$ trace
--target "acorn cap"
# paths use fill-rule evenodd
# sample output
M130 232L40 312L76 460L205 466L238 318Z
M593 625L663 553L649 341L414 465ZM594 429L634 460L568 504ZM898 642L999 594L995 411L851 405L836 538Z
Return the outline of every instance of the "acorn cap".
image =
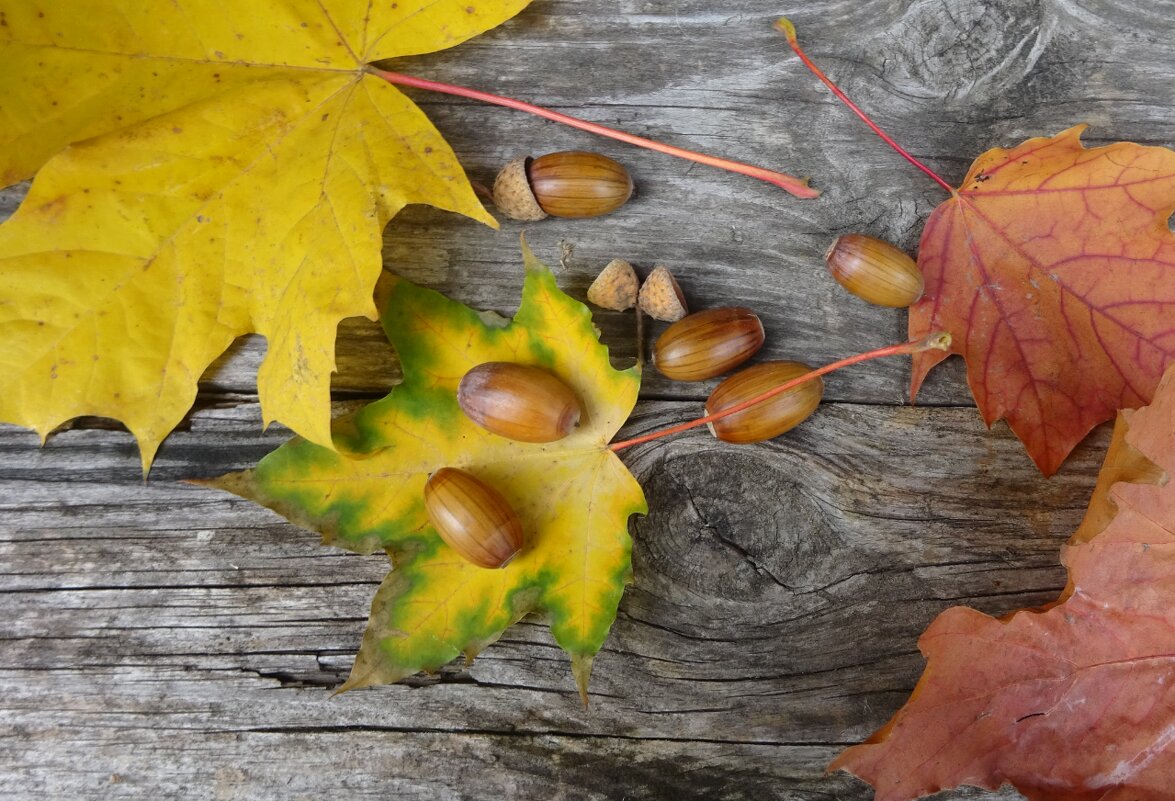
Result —
M614 259L603 269L587 290L587 298L589 302L602 308L620 311L629 309L636 305L639 285L639 280L631 264L621 259Z
M536 221L545 219L548 215L540 206L531 188L527 173L527 165L531 157L521 156L512 160L500 171L495 179L492 191L493 199L496 206L505 216L522 221Z
M647 314L655 319L667 322L674 322L685 316L688 312L684 296L673 275L663 266L656 266L640 288L638 301L641 309Z

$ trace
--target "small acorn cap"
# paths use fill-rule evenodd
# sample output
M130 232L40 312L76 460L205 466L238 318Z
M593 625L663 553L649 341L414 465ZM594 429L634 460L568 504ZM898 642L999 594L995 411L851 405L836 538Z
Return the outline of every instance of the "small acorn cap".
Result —
M684 296L676 280L667 268L658 264L645 280L639 291L638 304L644 312L655 319L666 322L675 322L689 313Z
M495 206L506 216L519 221L536 221L545 219L548 215L540 206L531 188L526 169L532 157L520 156L507 163L498 174L494 182L492 193Z
M598 307L622 312L636 305L639 287L639 280L633 267L629 262L621 259L613 259L603 269L587 290L587 300Z

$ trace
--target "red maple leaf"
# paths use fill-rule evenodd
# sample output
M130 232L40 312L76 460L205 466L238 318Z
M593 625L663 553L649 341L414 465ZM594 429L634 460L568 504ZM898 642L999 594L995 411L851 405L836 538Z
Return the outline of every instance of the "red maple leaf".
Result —
M929 662L908 703L866 743L847 749L829 768L844 768L876 787L876 801L898 801L965 784L993 789L1008 781L1033 801L1170 801L1175 791L1175 482L1168 480L1175 472L1175 371L1172 367L1157 390L1153 404L1141 410L1123 412L1087 518L1061 556L1069 571L1069 585L1056 603L1044 610L1021 611L999 620L962 607L945 611L924 633L918 645ZM1111 483L1115 477L1148 483Z
M918 260L926 282L926 294L910 311L909 331L912 338L943 329L953 335L952 351L966 358L970 388L987 425L1005 418L1041 471L1051 475L1088 431L1123 408L1134 408L1149 402L1165 367L1175 361L1175 239L1167 224L1175 205L1175 151L1123 142L1086 150L1078 139L1085 126L1077 126L1050 138L1033 138L1011 149L992 149L977 159L959 189L930 216L922 236ZM911 393L916 393L928 371L949 354L935 351L915 356Z

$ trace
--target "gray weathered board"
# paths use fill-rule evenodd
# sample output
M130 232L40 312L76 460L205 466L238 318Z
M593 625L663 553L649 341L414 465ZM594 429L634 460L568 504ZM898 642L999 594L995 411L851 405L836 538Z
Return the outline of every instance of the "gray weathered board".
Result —
M994 614L1049 601L1065 583L1057 549L1079 521L1109 436L1100 428L1052 480L1041 479L1005 426L982 427L957 362L942 366L915 407L906 405L907 361L875 362L829 379L822 410L796 432L762 446L726 447L703 431L633 449L624 458L648 492L650 515L633 520L635 579L594 670L590 709L581 707L564 656L539 620L520 623L469 667L334 697L352 662L386 559L335 552L263 508L181 481L248 467L287 436L276 427L263 434L252 380L265 343L246 337L208 373L192 416L165 444L146 484L130 436L107 422L83 419L39 450L31 432L0 427L0 638L0 797L104 799L829 799L865 801L872 791L846 774L824 775L828 760L884 723L905 699L921 671L917 634L943 609L960 602ZM737 303L757 309L770 332L764 356L820 363L903 338L904 313L870 307L842 293L822 272L820 253L835 234L861 230L913 248L942 192L877 140L802 68L770 26L776 15L790 13L813 57L903 143L954 182L981 151L1088 122L1087 142L1175 143L1175 6L1164 0L891 0L761 3L744 0L538 0L514 21L451 52L398 65L406 71L515 96L655 138L813 177L825 197L800 202L765 184L619 145L506 110L414 92L477 181L490 182L495 167L516 154L591 147L628 163L640 188L625 210L598 221L532 223L525 231L539 257L557 264L563 242L575 245L558 278L577 297L608 258L670 265L696 308ZM387 228L386 267L477 306L511 312L521 283L517 224L496 231L426 208L410 208ZM337 397L344 406L378 396L396 381L395 358L372 323L347 321L340 329ZM710 385L675 385L651 375L628 434L695 416ZM602 312L598 321L619 363L633 358L632 317ZM944 792L942 799L1018 799L1007 790Z

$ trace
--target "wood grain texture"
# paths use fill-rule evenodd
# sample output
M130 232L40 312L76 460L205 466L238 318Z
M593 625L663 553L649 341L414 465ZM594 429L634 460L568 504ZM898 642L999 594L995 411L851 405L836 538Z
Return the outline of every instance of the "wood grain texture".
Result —
M279 429L259 436L257 406L241 404L199 412L164 446L151 480L143 484L118 432L97 429L63 432L43 450L31 450L20 432L5 428L0 486L5 526L0 545L3 578L0 669L6 721L19 736L0 740L0 771L47 798L89 790L106 798L134 798L186 786L232 798L272 797L277 786L321 794L365 753L378 753L381 768L349 777L362 798L394 790L422 797L539 797L562 785L565 798L679 798L688 788L707 798L865 798L864 790L847 777L821 778L821 768L838 748L861 738L902 701L919 669L916 635L946 605L963 602L994 613L1049 600L1063 582L1055 549L1081 517L1081 499L1106 437L1083 447L1073 470L1051 482L1030 474L1016 442L988 435L970 410L830 404L792 436L755 448L724 445L700 434L634 448L627 460L648 491L651 513L635 523L635 580L596 668L590 710L580 707L565 657L538 622L519 625L474 662L399 686L330 697L347 673L386 560L330 550L261 507L180 480L245 467L285 437ZM688 418L694 403L645 403L628 428L633 433ZM602 769L610 761L636 764L632 773Z
M982 428L956 362L940 367L915 407L906 406L907 363L876 362L829 379L825 407L808 423L775 442L743 448L719 444L703 432L634 448L623 457L646 488L651 513L633 521L635 579L594 671L591 708L580 706L565 658L540 622L524 621L474 662L389 687L331 696L349 671L386 559L344 554L240 499L182 482L249 466L286 438L279 426L262 433L252 380L265 342L244 337L206 374L196 411L165 444L146 484L130 436L105 420L82 419L38 450L33 433L0 426L0 795L25 799L316 799L326 797L432 799L759 799L866 801L872 793L852 777L822 773L836 752L870 734L904 701L922 668L915 639L939 611L961 602L993 614L1050 601L1065 582L1057 548L1079 522L1109 434L1100 428L1053 480L1042 480L1004 427ZM745 0L539 0L515 21L452 52L395 64L407 72L513 95L647 136L813 177L824 198L799 202L766 185L607 142L509 111L412 92L479 182L514 155L591 147L629 165L639 189L624 211L598 220L505 224L498 233L428 208L408 208L385 232L386 268L477 306L512 312L522 277L517 235L524 230L539 257L556 265L565 242L575 247L557 272L562 286L578 297L611 257L673 268L693 306L748 305L763 315L769 340L760 358L796 358L816 364L904 338L904 312L865 306L824 275L820 255L832 237L852 230L887 238L911 251L941 191L878 142L804 71L769 25L780 12L792 16L810 53L894 135L954 182L981 151L1091 121L1087 140L1175 144L1170 64L1175 62L1175 26L1166 4L1116 0L832 0L764 7ZM341 325L335 387L341 410L386 391L399 378L394 355L373 323L350 320ZM677 385L650 374L627 436L695 416L713 383ZM603 312L596 318L619 363L636 354L631 316ZM1013 801L1016 792L943 792L939 801ZM19 203L20 187L0 191L0 216Z

